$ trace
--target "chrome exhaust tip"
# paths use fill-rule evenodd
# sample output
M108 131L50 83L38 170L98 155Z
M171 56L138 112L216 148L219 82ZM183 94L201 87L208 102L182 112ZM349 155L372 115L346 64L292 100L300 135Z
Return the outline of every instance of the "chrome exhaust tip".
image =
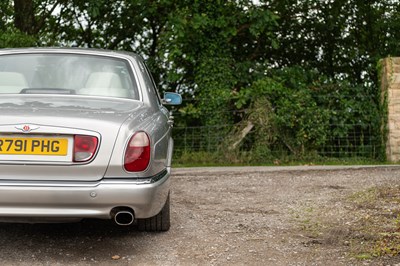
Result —
M132 211L126 210L119 210L121 211L117 211L114 216L114 222L118 225L123 226L127 226L131 225L134 221L134 215Z

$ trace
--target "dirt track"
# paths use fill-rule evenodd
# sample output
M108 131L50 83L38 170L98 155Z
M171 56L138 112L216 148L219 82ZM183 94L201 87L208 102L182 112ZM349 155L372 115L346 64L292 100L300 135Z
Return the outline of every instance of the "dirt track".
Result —
M337 167L325 169L317 167L283 168L231 168L175 169L173 175L172 212L172 229L166 233L143 233L115 227L108 222L88 221L76 224L52 225L0 224L0 265L35 265L52 264L85 265L89 264L112 265L255 265L394 265L400 262L400 258L394 257L359 261L350 253L343 227L351 220L345 201L355 192L379 185L400 185L400 167L386 167L342 169ZM335 228L329 228L330 224L336 224Z

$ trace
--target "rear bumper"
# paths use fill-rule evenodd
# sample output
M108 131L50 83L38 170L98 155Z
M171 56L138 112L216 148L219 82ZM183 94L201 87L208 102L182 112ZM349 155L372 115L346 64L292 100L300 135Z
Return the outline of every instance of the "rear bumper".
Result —
M81 182L77 183L69 182L45 182L41 183L35 182L0 182L0 221L20 221L24 222L47 221L65 221L80 220L86 218L112 219L111 209L119 207L127 207L133 210L135 218L146 218L151 217L160 212L167 198L170 187L170 170L169 168L156 176L146 179L129 180L125 179L108 179L99 181L95 183L91 182Z

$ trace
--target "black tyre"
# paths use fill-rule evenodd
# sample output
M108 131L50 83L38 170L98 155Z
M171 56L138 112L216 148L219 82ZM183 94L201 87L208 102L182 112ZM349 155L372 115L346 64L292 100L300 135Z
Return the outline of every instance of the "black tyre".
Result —
M137 229L140 231L154 232L161 231L168 231L170 227L170 195L168 195L167 199L164 206L160 212L156 215L152 217L144 219L138 219L137 222Z

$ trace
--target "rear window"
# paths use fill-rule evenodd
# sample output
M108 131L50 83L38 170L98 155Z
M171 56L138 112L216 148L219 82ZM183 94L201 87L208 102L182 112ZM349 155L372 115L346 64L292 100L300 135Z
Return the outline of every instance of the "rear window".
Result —
M24 54L4 55L0 56L0 94L71 94L93 96L111 97L135 99L139 99L137 84L129 64L126 60L101 56L69 54L41 54Z

